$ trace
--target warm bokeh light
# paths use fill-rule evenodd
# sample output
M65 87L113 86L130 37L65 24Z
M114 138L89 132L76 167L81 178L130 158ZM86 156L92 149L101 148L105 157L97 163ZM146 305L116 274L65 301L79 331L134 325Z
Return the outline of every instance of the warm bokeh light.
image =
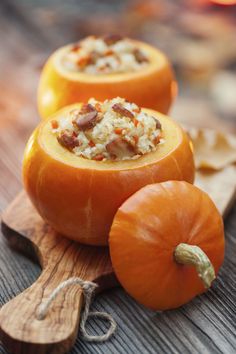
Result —
M236 4L236 0L211 0L212 2L217 4L224 5L234 5Z

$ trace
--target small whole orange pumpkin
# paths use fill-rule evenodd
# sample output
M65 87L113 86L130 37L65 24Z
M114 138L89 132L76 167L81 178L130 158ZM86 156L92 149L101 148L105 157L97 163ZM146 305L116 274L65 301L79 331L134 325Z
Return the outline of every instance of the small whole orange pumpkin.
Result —
M169 181L145 186L124 202L116 214L111 228L109 240L111 258L114 269L119 281L129 294L142 304L155 310L164 310L178 307L186 303L209 287L214 279L223 261L224 255L224 235L222 218L212 201L207 194L196 187L184 181Z

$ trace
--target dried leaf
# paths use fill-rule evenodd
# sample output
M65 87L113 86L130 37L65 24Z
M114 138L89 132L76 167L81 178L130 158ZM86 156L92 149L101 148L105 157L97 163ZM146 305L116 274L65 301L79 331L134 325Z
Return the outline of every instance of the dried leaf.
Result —
M204 169L209 169L217 171L222 169L229 165L236 163L236 137L230 134L226 134L212 130L191 128L187 128L188 133L192 141L194 150L195 163L197 170Z

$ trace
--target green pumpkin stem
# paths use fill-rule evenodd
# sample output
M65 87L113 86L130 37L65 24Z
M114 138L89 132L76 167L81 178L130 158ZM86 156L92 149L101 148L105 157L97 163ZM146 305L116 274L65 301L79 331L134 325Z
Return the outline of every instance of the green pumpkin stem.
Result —
M199 276L203 282L205 287L208 288L212 285L211 284L215 278L215 271L213 266L211 262L205 253L200 247L184 243L180 243L175 249L174 256L175 261L180 264L187 265L191 265L195 267L197 272Z

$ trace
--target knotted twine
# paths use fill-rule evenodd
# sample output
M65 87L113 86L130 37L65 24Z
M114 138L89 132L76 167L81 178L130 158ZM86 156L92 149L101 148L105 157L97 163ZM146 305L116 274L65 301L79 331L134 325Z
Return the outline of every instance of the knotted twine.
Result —
M60 292L67 287L78 284L82 289L84 297L84 309L81 317L80 326L80 330L82 334L83 339L90 342L102 342L108 340L112 336L116 329L117 325L111 315L105 312L101 312L95 311L91 312L90 309L91 301L95 290L98 286L95 282L85 281L77 277L73 277L61 283L55 288L46 301L42 303L39 307L37 315L37 320L43 320L46 316L48 312L50 306ZM110 326L105 334L101 335L90 335L86 330L86 323L89 317L95 317L103 319L109 322Z

